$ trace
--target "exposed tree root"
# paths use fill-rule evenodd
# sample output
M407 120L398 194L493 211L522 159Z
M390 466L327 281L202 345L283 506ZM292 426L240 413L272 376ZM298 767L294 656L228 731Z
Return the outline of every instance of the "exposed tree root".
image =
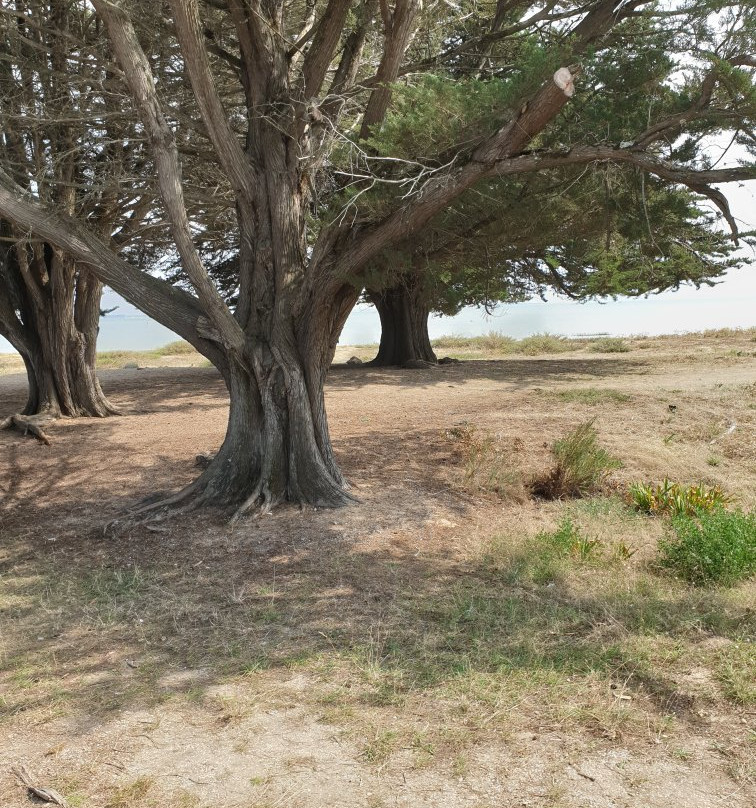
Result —
M230 524L233 525L244 515L254 508L258 508L257 515L263 515L269 513L275 506L279 502L278 498L273 496L268 486L264 485L260 481L252 493L235 512L230 520Z
M30 433L34 436L41 442L48 446L52 444L49 437L41 428L41 424L49 423L53 419L50 415L33 416L29 416L18 414L13 414L0 422L0 430L16 428L26 436Z
M104 526L104 533L116 532L140 525L149 525L189 513L202 508L211 508L228 513L233 504L232 500L224 501L217 493L210 482L203 475L193 483L172 495L147 502L128 511L122 516L111 521ZM244 516L255 518L269 513L287 500L283 497L272 492L267 482L259 481L249 496L233 512L228 524L233 526ZM349 493L341 489L331 502L314 503L313 507L338 507L361 501ZM300 503L302 507L307 507L307 502Z

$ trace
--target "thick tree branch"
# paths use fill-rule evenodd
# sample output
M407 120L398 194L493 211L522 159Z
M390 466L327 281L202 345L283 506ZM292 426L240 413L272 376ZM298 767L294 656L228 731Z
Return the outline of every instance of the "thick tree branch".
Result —
M142 271L120 258L98 238L72 218L59 215L44 207L0 169L0 217L12 222L22 231L28 233L30 238L39 238L54 245L88 267L93 274L142 311L188 341L215 362L223 362L220 352L201 338L197 330L197 322L204 312L198 300L187 292Z
M302 69L304 99L309 100L319 94L340 39L350 5L352 0L329 0L323 16L317 25L315 36L311 46L305 58Z
M253 178L242 147L230 125L228 117L216 88L205 46L198 6L196 0L168 0L173 13L174 23L177 37L202 118L219 160L239 201L251 207L251 186Z
M375 86L372 91L365 109L360 132L360 138L364 139L368 137L372 129L378 127L384 120L391 98L391 83L397 79L402 61L412 35L415 17L420 6L419 0L397 0L393 13L388 11L388 7L384 2L381 7L384 12L385 40L383 53L379 67L375 77ZM390 14L390 23L386 25L386 14Z
M225 344L241 354L244 347L244 334L209 277L194 245L182 191L180 162L173 133L164 116L157 95L151 69L128 16L117 6L106 0L93 0L93 4L106 25L111 43L147 132L155 162L161 195L167 212L174 240L185 270L207 315Z

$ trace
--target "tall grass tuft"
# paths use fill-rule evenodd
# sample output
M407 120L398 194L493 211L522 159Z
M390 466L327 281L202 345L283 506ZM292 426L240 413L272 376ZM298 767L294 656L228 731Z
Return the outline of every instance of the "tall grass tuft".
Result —
M584 497L601 491L605 484L608 474L614 469L620 467L621 463L598 445L597 435L592 420L580 425L565 437L555 442L551 448L556 461L552 470L545 475L534 480L531 487L534 494L545 499L560 499L572 497Z
M457 453L464 463L464 486L469 490L493 493L506 500L524 501L526 497L522 478L518 471L512 467L510 456L493 436L485 433L478 432L475 426L470 424L463 424L447 430L447 436L457 443Z

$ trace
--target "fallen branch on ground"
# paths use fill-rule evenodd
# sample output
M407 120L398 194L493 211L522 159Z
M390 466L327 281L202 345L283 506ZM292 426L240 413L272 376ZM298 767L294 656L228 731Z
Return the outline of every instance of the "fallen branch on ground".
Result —
M25 416L18 414L10 416L2 421L0 421L0 430L16 428L25 435L32 433L38 440L47 445L51 444L50 439L40 426L40 423L45 423L51 419L49 417L39 418L35 420L34 416Z
M27 768L20 764L11 768L15 775L33 796L45 802L62 806L62 808L68 808L68 804L62 795L53 789L35 785L32 777Z

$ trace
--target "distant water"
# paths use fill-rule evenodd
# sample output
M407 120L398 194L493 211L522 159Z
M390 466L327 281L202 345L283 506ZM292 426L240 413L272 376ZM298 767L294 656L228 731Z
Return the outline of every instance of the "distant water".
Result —
M602 334L615 336L667 334L728 327L741 328L756 326L756 268L744 268L731 273L726 282L716 287L698 290L687 288L647 298L599 302L578 303L561 299L539 300L498 307L492 316L477 308L465 309L454 317L432 317L429 324L431 338L449 334L473 336L495 331L517 338L545 332L567 336ZM128 314L112 314L102 318L98 350L148 350L178 339L177 335L156 322L135 311ZM341 345L376 343L381 337L378 315L372 307L358 306L348 320L340 340ZM12 347L0 337L0 352L12 352Z

